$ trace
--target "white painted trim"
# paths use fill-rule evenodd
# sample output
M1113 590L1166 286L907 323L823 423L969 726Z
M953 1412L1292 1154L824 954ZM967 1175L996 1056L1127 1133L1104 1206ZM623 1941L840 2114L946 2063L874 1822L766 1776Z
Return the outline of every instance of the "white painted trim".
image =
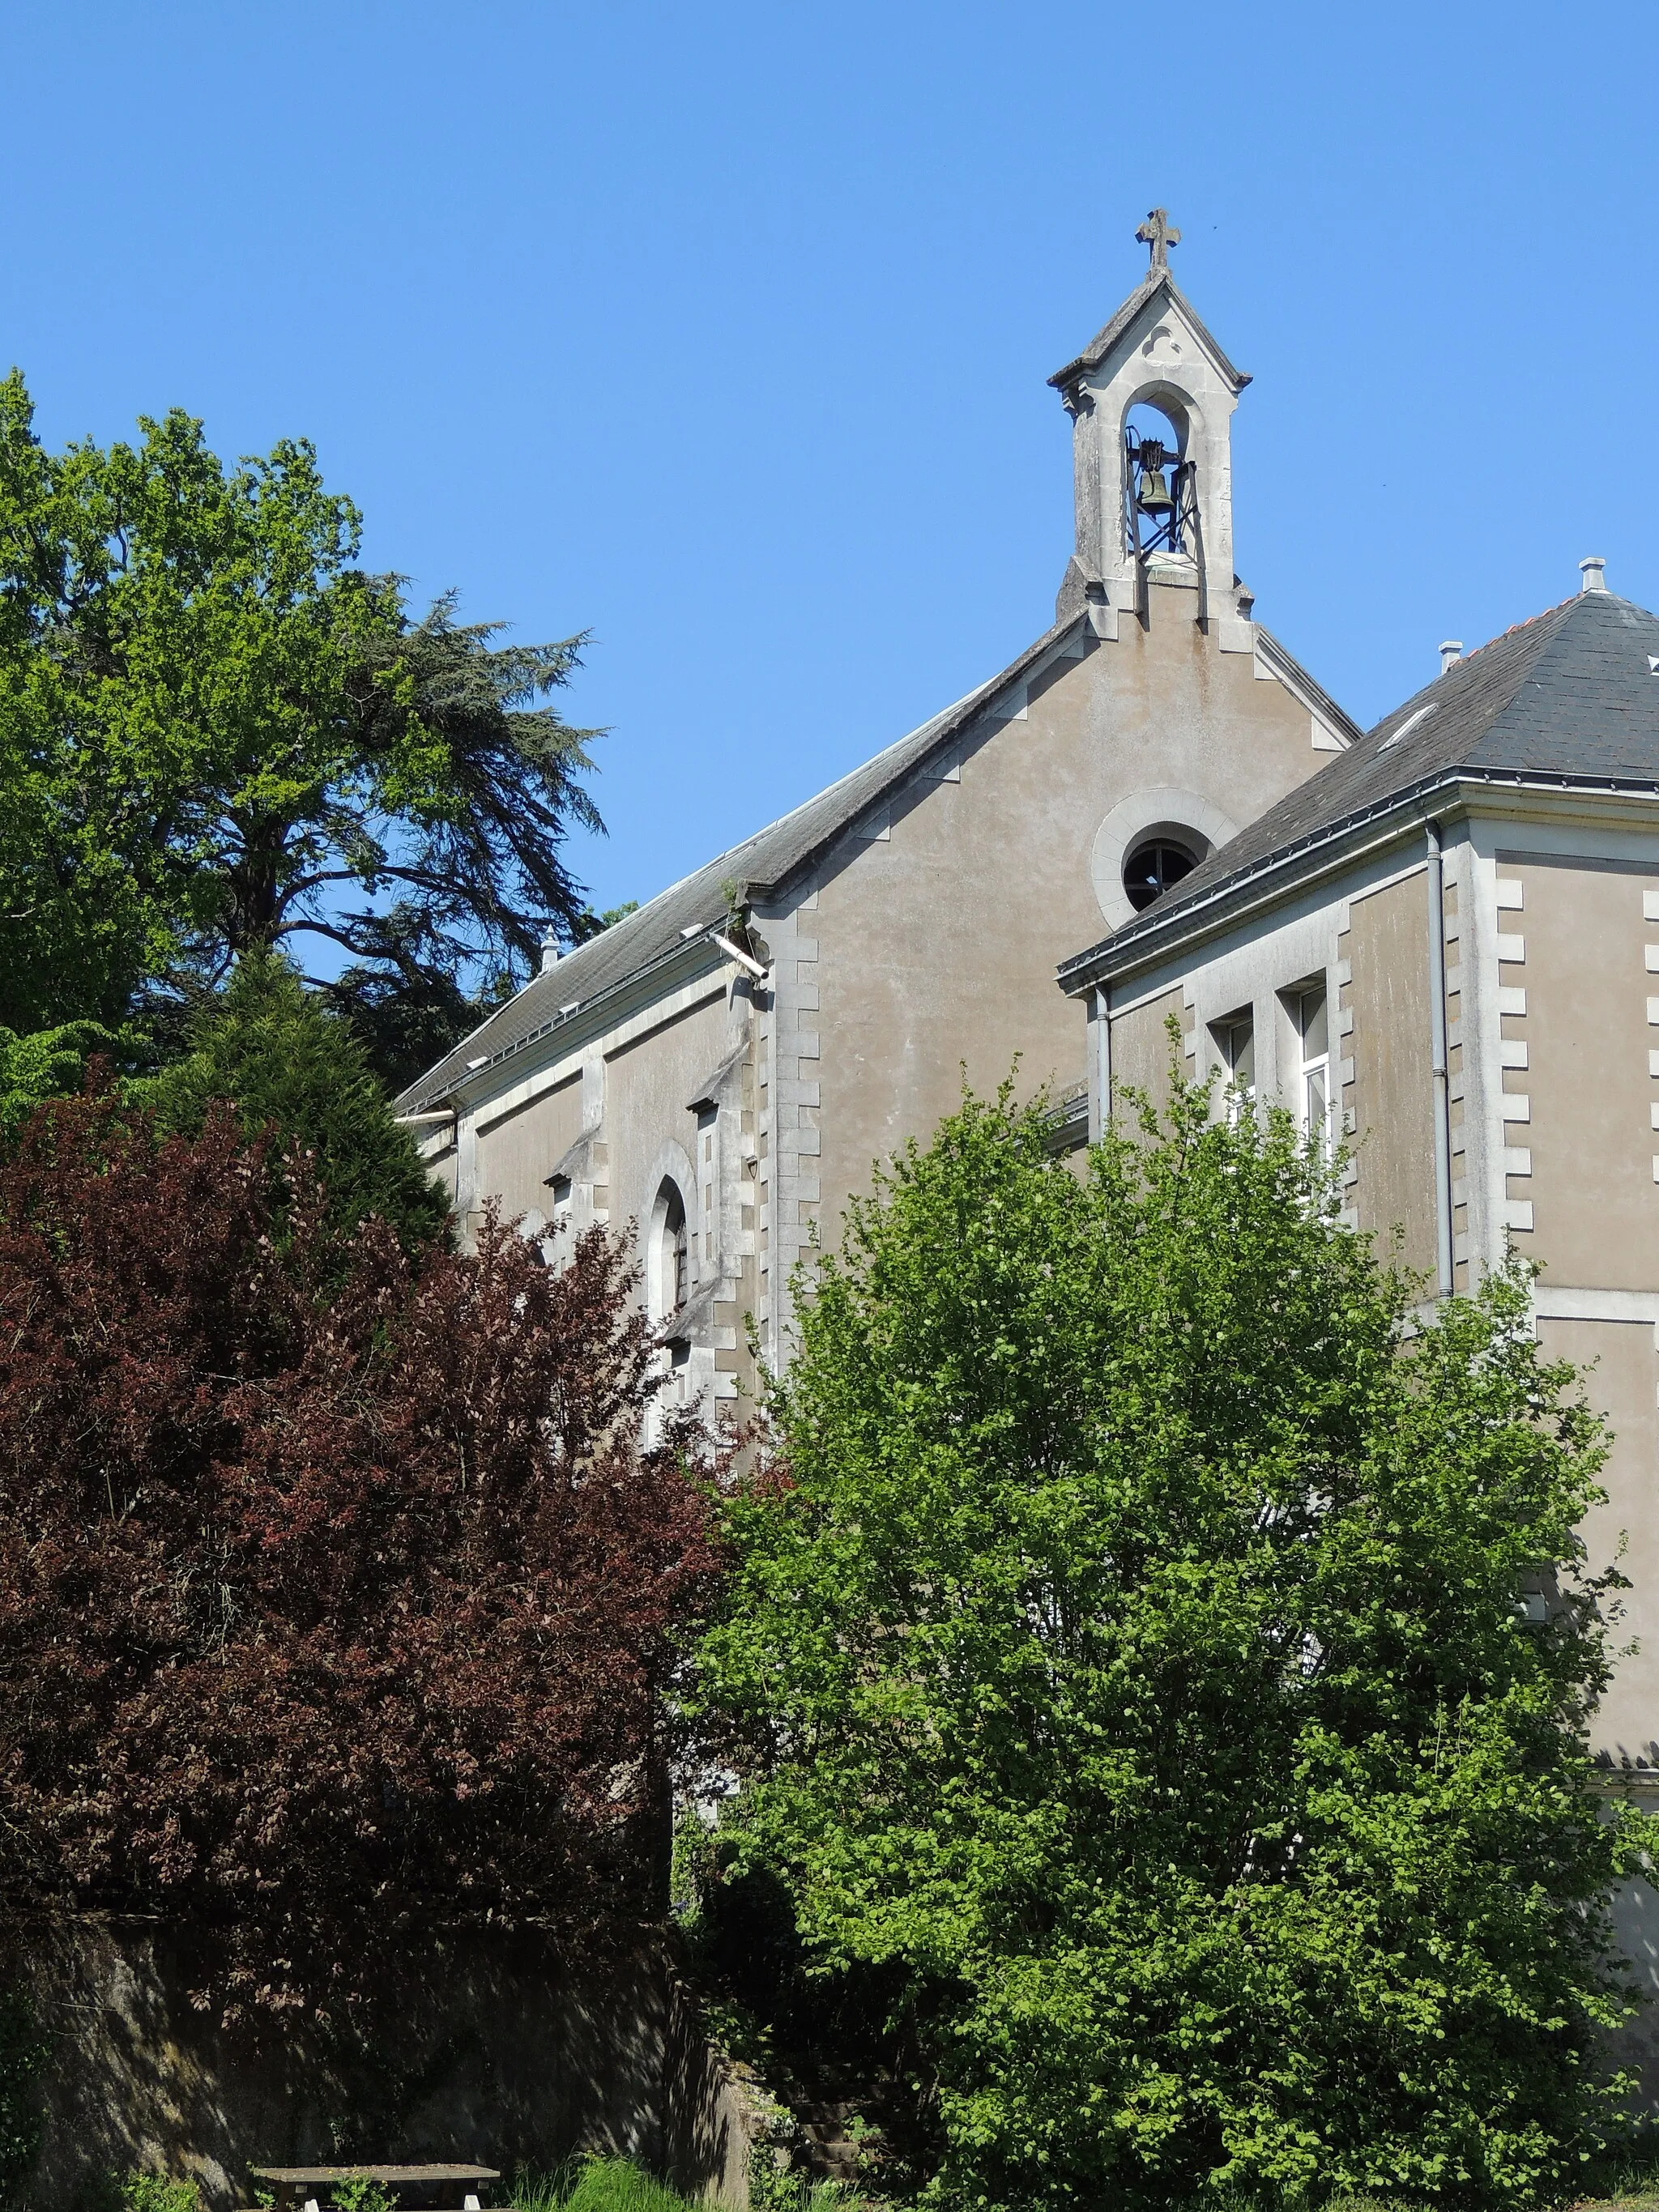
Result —
M1534 1310L1540 1318L1649 1323L1659 1326L1659 1291L1649 1291L1555 1285L1541 1281L1534 1285L1533 1296Z
M1552 1285L1539 1281L1533 1287L1533 1304L1535 1319L1580 1321L1615 1324L1652 1325L1655 1332L1655 1350L1659 1354L1659 1292Z
M659 1284L653 1275L653 1243L658 1226L655 1218L657 1200L665 1182L672 1182L678 1190L684 1209L688 1237L689 1288L700 1287L708 1278L702 1255L702 1210L696 1164L678 1140L669 1139L661 1146L641 1187L641 1201L633 1213L640 1262L645 1273L646 1311L654 1326L671 1317L658 1307Z

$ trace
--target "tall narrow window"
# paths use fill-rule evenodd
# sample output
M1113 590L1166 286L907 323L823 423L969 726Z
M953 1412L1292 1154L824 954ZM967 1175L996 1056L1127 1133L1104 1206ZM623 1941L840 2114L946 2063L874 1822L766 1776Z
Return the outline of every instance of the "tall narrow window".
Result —
M1301 1050L1300 1118L1310 1143L1317 1142L1327 1153L1331 1150L1333 1137L1327 994L1322 985L1302 990L1296 1001L1295 1012Z
M1254 1103L1255 1096L1255 1043L1253 1016L1247 1011L1232 1016L1212 1026L1212 1032L1221 1059L1231 1097L1228 1105L1229 1119L1236 1118L1242 1109Z
M675 1182L665 1179L659 1189L653 1217L650 1279L648 1286L652 1318L668 1319L684 1304L687 1292L689 1251L686 1214L683 1198Z

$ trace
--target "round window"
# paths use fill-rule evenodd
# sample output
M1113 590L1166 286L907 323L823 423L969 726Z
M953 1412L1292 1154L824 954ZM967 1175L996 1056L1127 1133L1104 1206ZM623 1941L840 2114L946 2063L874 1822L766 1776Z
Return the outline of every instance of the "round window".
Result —
M1189 873L1196 864L1193 853L1185 848L1160 836L1146 842L1134 848L1123 866L1124 891L1136 912L1141 911Z

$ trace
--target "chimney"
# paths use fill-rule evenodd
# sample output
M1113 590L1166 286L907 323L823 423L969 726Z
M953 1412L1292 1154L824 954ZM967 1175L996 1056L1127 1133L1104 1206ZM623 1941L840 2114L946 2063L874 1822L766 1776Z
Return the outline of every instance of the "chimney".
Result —
M1582 580L1581 592L1605 592L1607 588L1604 574L1606 562L1601 556L1589 556L1579 562Z
M1463 648L1462 641L1448 640L1441 642L1438 648L1441 663L1441 674L1444 673L1462 659Z
M540 972L545 974L552 970L557 963L561 957L559 946L556 939L550 932L542 939Z

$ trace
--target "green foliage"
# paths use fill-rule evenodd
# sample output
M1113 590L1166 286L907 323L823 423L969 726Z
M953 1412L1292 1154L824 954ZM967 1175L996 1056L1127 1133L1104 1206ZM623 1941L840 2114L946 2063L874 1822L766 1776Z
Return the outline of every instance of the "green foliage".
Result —
M398 2200L395 2191L368 2174L353 2176L332 2185L330 2203L341 2212L397 2212Z
M868 2202L858 2191L842 2183L819 2179L781 2164L769 2147L760 2142L751 2146L747 2171L750 2212L851 2212Z
M370 1067L393 1098L480 1024L511 994L504 984L487 985L477 993L471 993L453 977L410 963L406 969L353 963L334 980L315 986L317 998L346 1019L363 1047Z
M608 930L639 909L638 900L629 900L617 906L597 913L589 908L580 918L575 933L579 941L583 942Z
M701 1647L701 1698L746 1782L724 1832L734 1876L784 1884L809 1969L830 1981L864 1967L896 1976L892 2015L914 2031L913 2085L940 2130L927 2197L963 2208L1164 2204L1199 2191L1504 2202L1562 2187L1595 2143L1614 2088L1598 2079L1600 2029L1622 2017L1603 1895L1633 1849L1633 1823L1595 1799L1583 1723L1608 1672L1602 1607L1618 1577L1591 1574L1576 1532L1594 1500L1603 1446L1569 1367L1540 1358L1519 1270L1413 1326L1409 1286L1336 1224L1332 1179L1283 1116L1213 1120L1206 1093L1176 1084L1166 1120L1096 1149L1083 1176L1048 1158L1042 1112L972 1102L885 1176L801 1306L799 1356L769 1406L782 1457L732 1490L728 1608ZM1528 1620L1525 1589L1547 1593L1547 1619Z
M77 2212L203 2212L198 2184L191 2179L172 2180L142 2169L131 2168L119 2172L103 2171L82 2181L77 2197Z
M700 2212L699 2203L686 2197L624 2157L592 2155L574 2160L551 2175L521 2166L514 2175L510 2200L515 2212ZM782 2169L769 2160L751 2162L750 2179L751 2212L855 2212L866 2202L853 2190Z
M137 1043L130 1035L113 1033L99 1023L82 1020L22 1036L0 1028L0 1136L13 1134L44 1100L79 1088L88 1060L94 1054L125 1054Z
M191 2179L173 2180L131 2169L120 2178L119 2201L124 2212L202 2212L198 2185ZM386 2208L365 2208L365 2212L386 2212Z
M514 2175L510 2200L515 2212L695 2212L690 2201L624 2157L592 2155L572 2160L555 2173L540 2173L523 2166Z
M548 922L574 938L586 907L560 852L569 825L601 826L583 785L585 738L546 703L577 666L580 641L498 647L492 626L459 624L449 597L412 619L398 578L358 568L362 518L349 500L325 489L313 447L297 440L227 468L186 413L141 420L139 441L47 453L34 434L30 395L16 371L0 384L0 786L8 794L0 854L0 1022L21 1036L74 1019L117 1024L147 983L191 975L215 981L242 950L319 936L341 944L362 969L406 986L475 970L487 987L528 974Z
M429 1243L446 1233L447 1204L422 1168L409 1131L395 1123L386 1094L350 1025L307 990L283 957L256 948L243 955L223 992L204 1001L190 1029L188 1054L158 1076L131 1085L136 1098L153 1107L162 1130L199 1134L212 1100L231 1100L250 1134L273 1124L283 1138L313 1152L328 1194L330 1224L347 1232L371 1213L387 1219L407 1247Z
M45 2067L49 2049L27 1990L16 1984L0 1992L0 2207L15 2201L16 2185L27 2179L40 2147L41 2126L33 2085Z

